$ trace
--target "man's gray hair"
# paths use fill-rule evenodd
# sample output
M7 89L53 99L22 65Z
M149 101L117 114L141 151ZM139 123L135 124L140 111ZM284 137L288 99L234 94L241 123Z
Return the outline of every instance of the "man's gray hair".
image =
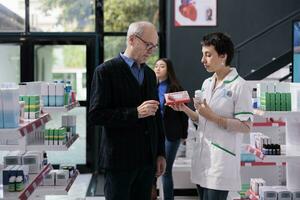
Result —
M145 27L151 27L155 26L151 23L146 21L141 21L137 22L134 22L130 24L127 32L127 40L128 40L130 36L135 35L137 35L141 37L143 36L143 33L145 29Z

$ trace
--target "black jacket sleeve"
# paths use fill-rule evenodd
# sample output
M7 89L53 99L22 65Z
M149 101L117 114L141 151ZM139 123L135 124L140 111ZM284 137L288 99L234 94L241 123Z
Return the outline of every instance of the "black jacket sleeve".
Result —
M138 113L136 107L117 107L111 106L111 102L112 98L111 89L112 86L110 80L111 75L110 71L106 69L104 65L99 65L101 66L97 67L94 73L91 87L90 104L89 113L88 118L89 126L97 125L101 125L119 127L128 127L132 123L136 123L138 119Z

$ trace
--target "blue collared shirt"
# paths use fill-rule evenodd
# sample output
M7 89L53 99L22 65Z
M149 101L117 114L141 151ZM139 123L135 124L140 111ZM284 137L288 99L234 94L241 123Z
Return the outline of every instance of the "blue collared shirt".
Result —
M167 80L160 82L158 87L159 97L160 107L162 116L164 113L164 107L165 99L164 94L166 93L168 86L169 85Z
M142 85L144 78L144 69L143 64L138 67L138 64L132 59L126 56L122 53L120 53L120 55L125 62L126 62L135 78L136 78L140 85Z

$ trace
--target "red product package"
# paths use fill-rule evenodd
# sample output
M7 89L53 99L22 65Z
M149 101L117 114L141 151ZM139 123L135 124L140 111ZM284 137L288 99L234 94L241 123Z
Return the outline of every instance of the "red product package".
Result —
M186 91L179 91L181 92L166 93L165 95L166 105L169 105L181 103L186 103L190 102L190 98L188 92Z

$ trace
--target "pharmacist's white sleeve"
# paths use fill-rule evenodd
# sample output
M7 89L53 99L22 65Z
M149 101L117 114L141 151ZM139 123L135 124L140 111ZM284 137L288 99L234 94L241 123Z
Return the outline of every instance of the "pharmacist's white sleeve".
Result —
M250 89L248 85L247 87L246 81L241 81L241 82L237 88L237 95L235 100L234 117L235 118L240 120L241 121L253 121L253 111L251 99L252 99L252 94Z

